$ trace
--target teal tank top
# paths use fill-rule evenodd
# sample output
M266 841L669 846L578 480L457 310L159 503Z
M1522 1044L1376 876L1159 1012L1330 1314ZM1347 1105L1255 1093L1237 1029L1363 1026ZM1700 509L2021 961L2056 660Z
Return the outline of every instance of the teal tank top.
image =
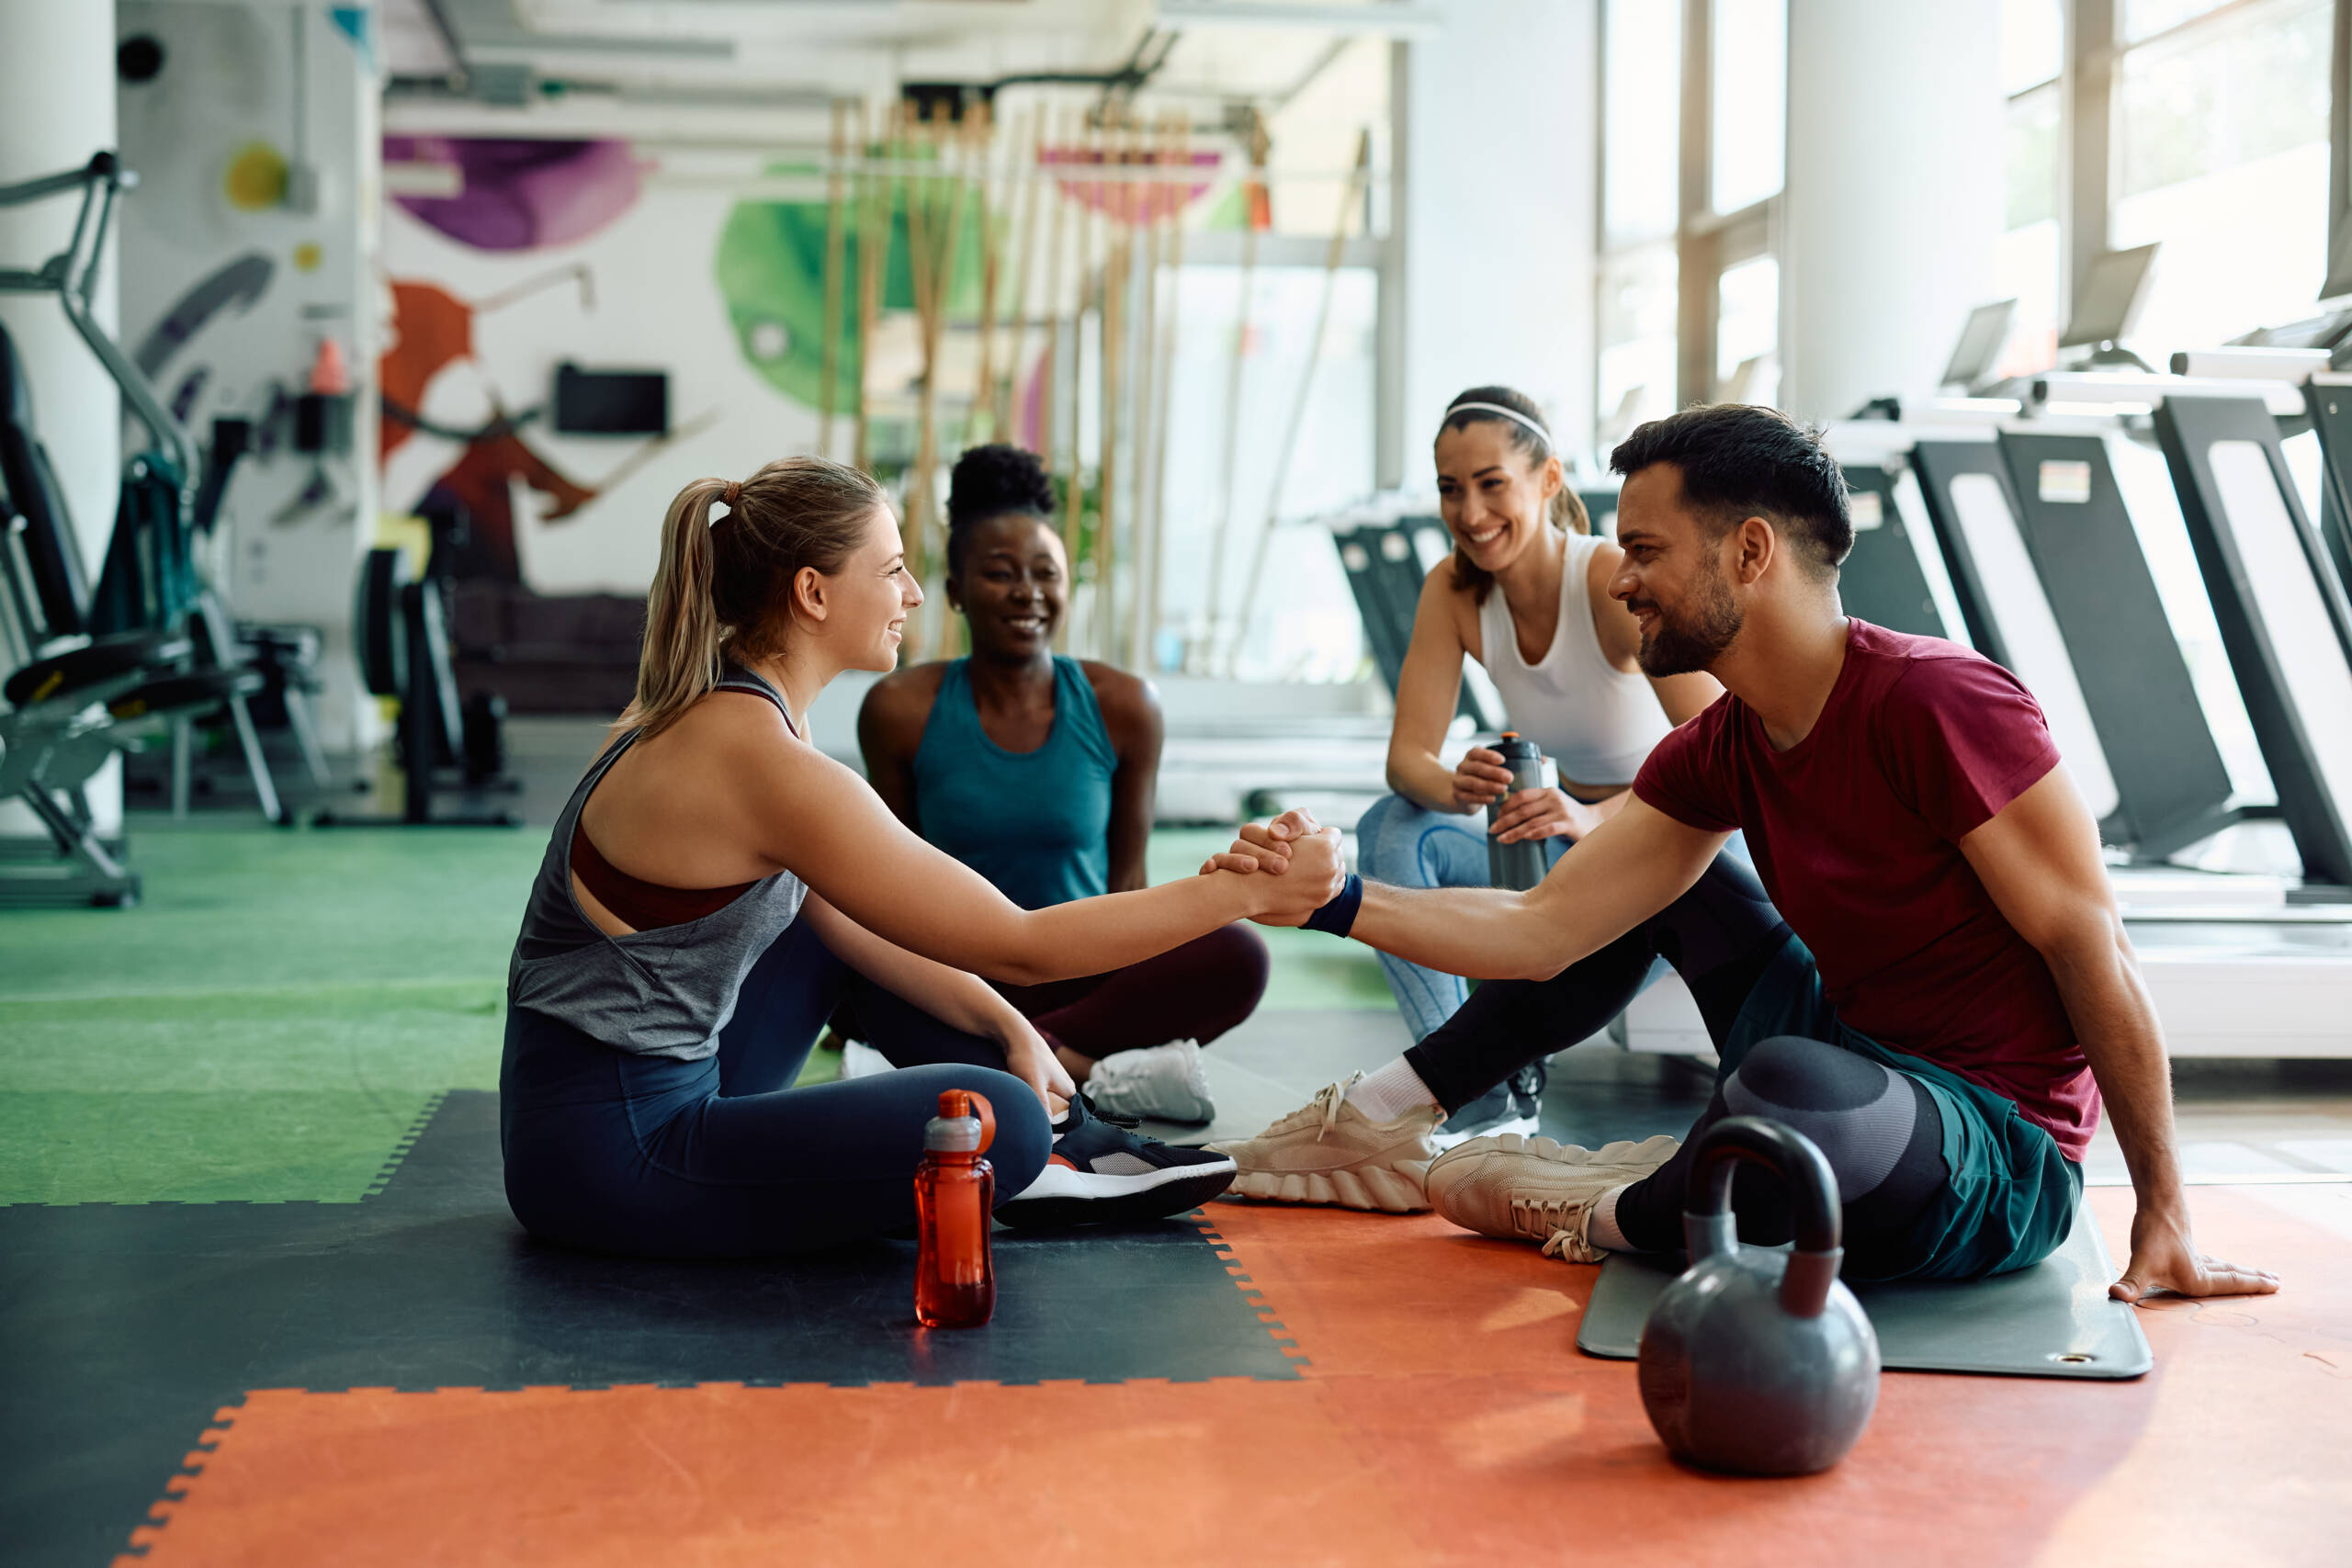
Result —
M1034 909L1103 894L1108 890L1108 832L1116 759L1090 682L1077 660L1055 657L1055 719L1045 743L1031 753L1010 753L987 737L982 728L968 677L968 659L948 664L912 764L922 837L982 875L1019 906Z

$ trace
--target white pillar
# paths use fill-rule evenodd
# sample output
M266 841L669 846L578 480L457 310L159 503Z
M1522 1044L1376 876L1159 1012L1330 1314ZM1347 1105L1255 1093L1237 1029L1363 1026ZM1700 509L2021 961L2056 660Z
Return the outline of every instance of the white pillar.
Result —
M1939 5L1887 4L1885 0L1789 0L1787 175L1781 230L1782 406L1803 418L1840 418L1874 395L1932 389L1970 308L1995 297L1995 246L2004 223L2004 129L1997 0L1948 0Z
M1565 439L1579 443L1591 423L1597 152L1595 0L1451 0L1442 29L1410 39L1401 73L1403 338L1402 479L1408 489L1430 488L1429 446L1447 401L1465 388L1484 384L1510 385L1536 399Z
M85 1L0 4L0 185L73 168L117 143L113 6ZM73 515L85 567L95 581L114 519L121 464L119 396L114 385L65 319L55 298L0 294L0 313L33 387L36 420ZM0 265L32 268L64 248L72 234L77 197L68 193L28 207L0 208ZM97 319L111 330L116 319L117 280L116 248L111 236L101 260L96 302Z
M84 165L95 152L115 147L117 130L113 7L92 0L0 0L0 185ZM56 298L0 293L0 314L31 383L35 421L69 509L89 580L96 582L114 521L121 469L120 397L96 359L67 322ZM69 193L27 207L0 208L0 266L34 268L65 247L73 233L77 197ZM87 797L101 834L120 831L120 768L111 761L87 784ZM117 246L111 235L102 254L93 308L99 321L111 330L117 316ZM42 836L44 830L21 801L0 802L0 836Z

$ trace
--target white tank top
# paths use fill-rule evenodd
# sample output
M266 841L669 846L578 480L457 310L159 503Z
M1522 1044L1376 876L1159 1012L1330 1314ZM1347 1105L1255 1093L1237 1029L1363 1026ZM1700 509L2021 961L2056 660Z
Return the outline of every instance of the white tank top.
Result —
M1558 623L1552 646L1533 666L1524 660L1504 593L1498 585L1478 611L1484 664L1516 729L1555 761L1561 779L1589 786L1629 784L1656 743L1672 728L1646 676L1613 667L1600 649L1587 586L1591 554L1602 542L1599 536L1569 534L1566 538Z

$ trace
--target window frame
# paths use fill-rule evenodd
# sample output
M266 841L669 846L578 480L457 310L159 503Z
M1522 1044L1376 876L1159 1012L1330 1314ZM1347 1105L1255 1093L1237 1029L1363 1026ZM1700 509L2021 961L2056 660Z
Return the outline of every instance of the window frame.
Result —
M2248 12L2278 8L2278 0L2226 0L2204 12L2126 43L2120 33L2120 0L2064 0L2064 71L2061 77L2064 189L2060 200L2062 272L2061 318L2067 314L2093 261L2109 247L2113 208L2121 196L2121 150L2116 136L2117 81L2125 57L2151 48L2176 48L2199 35L2240 25ZM2328 248L2326 282L2319 299L2352 291L2352 229L2345 220L2352 207L2352 0L2332 0L2329 122L2331 148L2327 220Z
M2004 95L2005 107L2055 88L2059 101L2059 316L2062 328L2092 264L2109 245L2113 209L2120 188L2120 150L2116 133L2116 82L2125 55L2230 26L2277 0L2226 0L2209 10L2127 43L2120 35L2120 0L2060 0L2063 16L2060 73ZM1778 194L1734 213L1710 211L1712 183L1712 0L1680 0L1682 28L1677 227L1677 405L1711 399L1716 390L1717 304L1721 275L1729 267L1777 250L1782 196ZM2352 0L2332 0L2326 281L2321 299L2352 295ZM1596 321L1611 266L1666 237L1611 246L1607 232L1608 91L1605 72L1596 103ZM1596 58L1606 62L1610 6L1595 6ZM1599 353L1593 370L1596 422L1608 414L1600 405Z
M1676 226L1672 233L1610 244L1608 231L1609 82L1604 77L1595 96L1596 133L1595 231L1600 239L1595 273L1595 321L1601 320L1607 278L1639 252L1671 243L1677 255L1675 406L1712 400L1721 386L1716 372L1720 278L1731 267L1777 252L1786 171L1785 144L1781 189L1735 211L1717 213L1712 207L1713 178L1713 0L1681 0L1681 57L1679 81ZM1595 6L1596 60L1607 61L1610 5ZM1596 426L1613 411L1600 407L1600 355L1596 351L1592 373Z

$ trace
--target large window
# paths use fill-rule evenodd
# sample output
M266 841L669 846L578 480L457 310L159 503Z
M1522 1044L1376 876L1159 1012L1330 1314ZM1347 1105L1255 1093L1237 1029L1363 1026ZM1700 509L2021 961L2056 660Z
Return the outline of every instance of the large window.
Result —
M2113 187L2108 243L2112 249L2159 241L2162 245L2137 335L2158 354L2218 343L2254 327L2308 314L2325 272L2329 140L2329 51L2334 15L2329 0L2278 0L2217 6L2188 0L2126 0L2118 17L2127 42L2113 74Z
M1785 163L1786 54L1787 27L1786 0L1710 0L1711 209L1716 213L1736 213L1778 194L1783 186Z
M2007 104L2005 135L2007 194L2005 231L1996 247L1996 286L2001 294L2019 300L2014 333L1998 367L2003 373L2023 373L2049 367L2054 360L2061 319L2063 250L2061 235L2064 160L2064 8L2063 0L2004 0L2002 61Z
M2000 288L2020 299L2018 327L2003 367L2016 373L2052 364L2068 299L2099 253L2154 243L2161 246L2130 344L2159 367L2172 351L2214 345L2258 327L2308 316L2326 278L2331 204L2331 52L2338 0L2002 0L2007 219L1997 254Z
M1596 444L1605 447L1635 423L1687 403L1729 397L1770 403L1778 388L1779 279L1770 242L1785 171L1787 0L1605 0L1602 9L1601 228L1604 252L1598 271L1599 352L1596 367Z

